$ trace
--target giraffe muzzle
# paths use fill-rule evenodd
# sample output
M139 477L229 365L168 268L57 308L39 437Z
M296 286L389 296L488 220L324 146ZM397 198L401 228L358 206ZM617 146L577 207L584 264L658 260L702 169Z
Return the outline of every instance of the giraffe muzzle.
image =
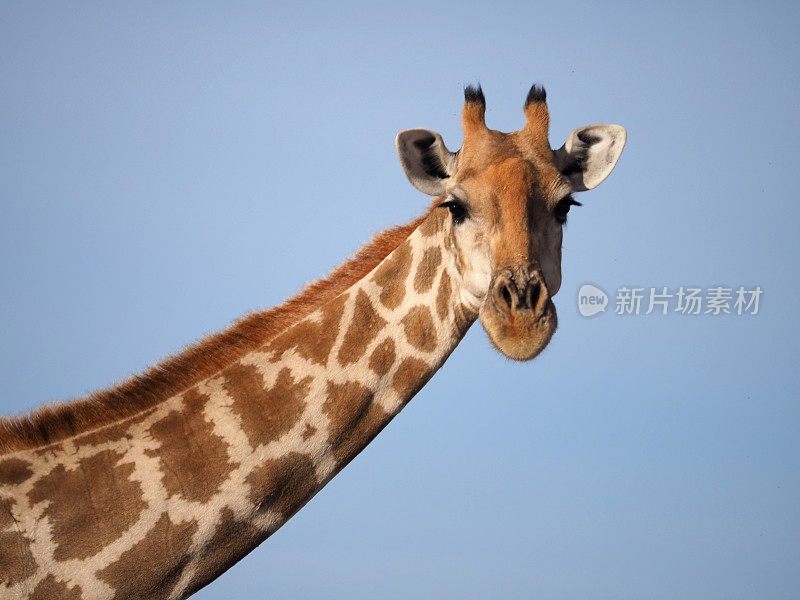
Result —
M491 285L489 294L480 311L480 319L490 339L497 349L506 356L515 360L525 361L534 358L549 342L557 326L557 314L544 278L539 268L526 266L504 269L495 276Z
M533 318L542 317L550 307L550 296L543 277L539 271L525 268L518 269L506 269L496 277L492 289L492 299L497 309L502 313L508 316L517 311L531 311Z

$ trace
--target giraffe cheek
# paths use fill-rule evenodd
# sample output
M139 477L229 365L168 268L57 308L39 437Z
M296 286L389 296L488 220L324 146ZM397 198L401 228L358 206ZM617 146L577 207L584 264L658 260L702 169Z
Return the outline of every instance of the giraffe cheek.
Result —
M561 244L562 236L560 231L553 241L548 242L547 246L541 249L540 254L540 261L542 273L551 299L560 289L562 280L561 261Z

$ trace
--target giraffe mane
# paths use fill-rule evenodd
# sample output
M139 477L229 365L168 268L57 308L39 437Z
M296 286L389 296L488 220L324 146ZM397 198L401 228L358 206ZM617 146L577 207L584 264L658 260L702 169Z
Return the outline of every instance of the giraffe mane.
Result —
M81 433L108 425L140 413L185 390L229 365L239 358L261 346L280 333L350 287L365 276L408 237L429 214L430 208L425 214L404 225L392 227L376 235L351 257L333 270L330 274L307 285L297 294L276 307L251 313L233 322L227 329L207 336L151 367L109 388L93 392L82 398L43 406L27 414L0 418L0 454L49 445Z

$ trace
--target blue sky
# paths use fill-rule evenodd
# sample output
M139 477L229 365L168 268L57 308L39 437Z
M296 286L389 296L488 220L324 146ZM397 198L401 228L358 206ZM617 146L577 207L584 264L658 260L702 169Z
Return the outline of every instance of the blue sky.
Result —
M800 407L797 222L800 216L794 159L800 128L800 10L796 3L452 3L325 3L288 6L252 3L5 3L0 8L0 375L4 384L0 411L14 413L104 387L251 310L276 304L348 256L374 232L419 215L428 201L406 183L392 146L397 130L417 126L438 129L452 149L460 146L459 114L464 84L480 82L487 94L489 126L509 131L522 125L521 105L532 82L547 86L553 145L558 146L572 128L592 122L618 122L628 129L628 145L613 175L571 213L565 236L563 288L556 299L561 325L549 348L531 364L512 364L491 349L480 326L474 328L441 371L374 443L268 542L196 597L201 598L510 598L794 598L800 585ZM759 315L615 315L611 309L588 320L577 312L577 289L589 281L612 293L620 286L762 286Z

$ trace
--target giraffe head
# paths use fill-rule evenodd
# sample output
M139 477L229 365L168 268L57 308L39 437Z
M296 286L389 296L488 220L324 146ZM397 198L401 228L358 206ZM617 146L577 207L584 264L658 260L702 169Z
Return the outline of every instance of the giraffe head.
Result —
M398 152L407 176L415 188L438 199L435 204L452 214L446 231L464 286L492 343L507 357L526 361L536 356L549 342L557 325L556 311L552 299L561 286L561 251L563 228L571 206L580 205L571 194L595 188L610 174L626 142L626 130L618 125L591 125L573 130L561 148L553 151L548 140L549 116L544 88L533 85L524 104L525 127L510 134L489 129L485 123L485 96L480 88L466 87L462 121L464 140L460 151L449 152L440 134L424 129L402 130L397 137Z

